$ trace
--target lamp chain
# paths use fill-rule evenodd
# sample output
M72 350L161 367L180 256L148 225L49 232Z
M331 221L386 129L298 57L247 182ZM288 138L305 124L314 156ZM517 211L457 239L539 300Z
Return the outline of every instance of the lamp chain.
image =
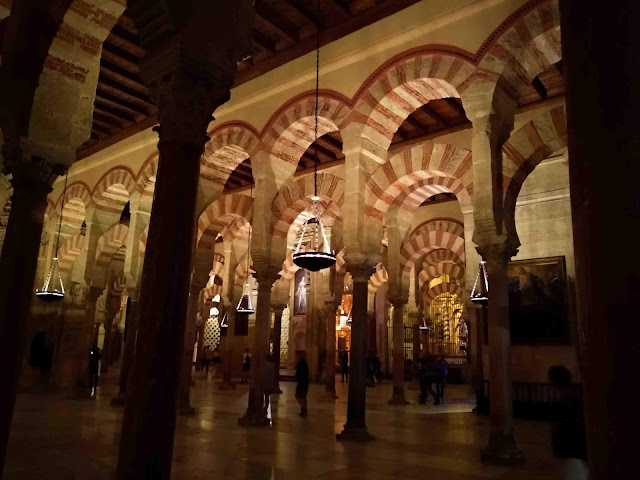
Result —
M314 141L314 196L317 197L317 174L318 152L318 147L317 143L318 137L318 121L319 99L319 75L320 53L320 0L317 0L316 33L316 79L315 102L315 111L314 116L315 120Z
M66 192L68 177L68 169L65 176L65 181L63 191L63 195L62 199L60 216L56 242L55 254L55 258L59 257L58 256L59 243L61 232L61 228L63 216L65 202L66 196Z

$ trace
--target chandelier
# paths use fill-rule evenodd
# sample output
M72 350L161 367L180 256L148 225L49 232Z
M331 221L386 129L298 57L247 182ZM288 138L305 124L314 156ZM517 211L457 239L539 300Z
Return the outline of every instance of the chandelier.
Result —
M35 296L39 299L46 302L53 302L61 300L64 296L65 292L58 262L58 255L60 235L65 201L68 176L68 170L65 179L61 207L60 217L56 241L55 254L41 290L36 290Z
M330 250L330 245L326 235L325 228L321 217L320 204L317 190L318 136L319 81L320 24L320 4L318 0L317 5L316 63L315 109L314 116L315 121L314 136L314 194L312 198L311 217L305 221L300 237L293 256L293 263L299 267L313 272L332 267L336 261L335 253ZM303 249L302 244L308 230L311 235L311 243L308 249Z
M488 275L485 261L481 261L479 265L479 271L474 284L471 294L471 301L478 304L483 305L487 305L489 300L488 295L489 290L488 279Z
M237 304L236 312L241 313L248 314L252 314L256 311L253 307L251 298L249 285L250 269L250 264L249 260L251 248L251 237L252 229L251 224L249 224L247 248L246 257L246 274L245 283L243 289L243 294L239 301L238 306ZM250 194L253 199L253 184L251 184Z

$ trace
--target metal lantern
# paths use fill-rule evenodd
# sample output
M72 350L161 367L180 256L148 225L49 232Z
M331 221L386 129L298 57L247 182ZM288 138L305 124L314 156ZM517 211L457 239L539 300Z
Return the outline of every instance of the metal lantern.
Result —
M55 302L63 299L65 294L64 286L60 272L58 261L58 255L60 235L65 201L68 176L68 172L66 173L64 185L59 223L56 241L55 253L49 270L44 282L42 289L36 291L35 296L42 301L47 302Z
M293 256L293 261L296 266L314 272L324 269L329 268L335 264L336 260L335 253L331 251L330 246L321 217L319 199L317 191L317 173L318 149L317 145L318 135L319 78L320 27L318 24L316 38L317 42L316 49L316 76L315 109L314 116L315 120L314 139L315 150L314 157L314 196L312 197L313 205L311 211L311 217L305 223L298 243ZM311 230L311 245L309 249L302 249L302 243L308 230ZM320 18L320 8L318 3L318 7L317 18Z
M488 275L485 261L481 261L479 267L479 271L474 284L471 294L471 301L478 304L483 305L487 305L489 300L488 296L489 288L488 279Z

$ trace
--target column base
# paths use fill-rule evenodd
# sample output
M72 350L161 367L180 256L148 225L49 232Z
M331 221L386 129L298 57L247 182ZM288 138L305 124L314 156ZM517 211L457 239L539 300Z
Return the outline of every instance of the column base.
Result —
M507 435L509 436L492 434L487 445L481 452L481 462L485 464L494 465L511 466L524 464L526 460L523 452L516 446L515 438L511 435Z
M368 431L366 426L350 426L349 424L345 424L343 431L339 434L336 435L337 440L357 442L363 443L369 441L374 440L375 437L371 435Z
M234 390L236 389L236 385L235 383L231 381L227 382L223 381L219 386L219 390Z
M124 406L126 402L126 393L121 392L116 396L111 399L110 404L112 406L118 406L116 407Z
M177 414L183 416L191 416L195 415L196 411L197 410L193 407L189 405L185 405L183 406L179 406L178 409Z
M238 418L238 425L248 427L256 427L271 426L271 420L267 417L266 413L262 412L258 413L247 411L244 416Z
M404 392L404 388L398 388L394 387L392 397L388 402L389 405L408 405L409 403L406 399Z

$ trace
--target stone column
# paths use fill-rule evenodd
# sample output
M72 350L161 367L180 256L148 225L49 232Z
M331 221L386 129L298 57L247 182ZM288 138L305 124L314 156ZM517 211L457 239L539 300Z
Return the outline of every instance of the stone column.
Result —
M282 304L278 304L273 307L274 316L273 339L273 359L275 375L275 393L282 393L279 384L281 357L281 339L282 315L286 305Z
M11 423L25 340L25 324L33 296L36 270L48 193L55 178L64 172L64 168L58 165L37 157L25 158L20 146L5 144L3 150L5 166L13 175L11 182L13 186L12 205L0 259L0 366L0 386L0 474L2 470Z
M199 302L201 290L205 286L192 283L190 289L187 313L186 326L184 338L184 352L180 377L180 382L178 402L178 413L182 415L191 415L195 414L195 410L190 404L190 390L192 382L193 353L197 316L199 309Z
M368 431L365 423L367 378L366 363L366 352L368 340L367 331L368 326L367 311L368 281L374 269L366 265L350 266L348 269L353 279L353 294L350 371L348 404L347 409L347 421L342 432L336 436L340 440L365 442L374 438Z
M180 374L183 361L185 328L194 239L196 228L195 210L198 187L200 160L206 140L206 131L214 109L228 98L228 89L215 90L215 81L205 72L187 72L182 64L174 71L168 72L151 84L159 110L159 162L147 246L141 279L139 327L135 361L123 417L117 472L117 478L122 480L134 478L166 478L170 476Z
M233 373L233 361L234 339L234 335L236 311L236 306L234 303L230 303L226 310L228 327L226 329L226 336L221 338L222 347L223 369L223 378L219 388L221 390L232 390L236 388L236 386L232 379Z
M138 326L138 289L134 287L126 287L129 294L129 303L126 320L124 343L121 363L119 375L119 391L116 397L112 398L110 404L113 406L121 406L125 404L127 387L135 356L135 349Z
M110 304L105 311L103 324L105 332L102 353L100 372L102 374L106 374L111 361L113 346L113 321L117 313L117 310L113 309ZM110 298L106 303L112 303Z
M584 3L560 0L562 48L567 96L569 166L576 276L578 340L585 408L589 475L593 480L630 478L637 467L637 439L640 423L632 370L638 361L640 336L637 308L640 289L638 251L633 242L640 229L640 208L637 182L640 177L640 165L636 160L640 145L638 126L640 122L640 86L636 80L637 60L640 53L640 33L635 20L640 14L640 2L624 0L596 9L584 9ZM619 227L624 234L611 241L612 225ZM612 247L620 252L612 255Z
M336 363L336 313L341 301L341 294L335 296L340 298L340 302L334 299L325 302L325 311L327 316L326 323L326 356L324 372L325 382L325 389L323 397L329 399L338 399L335 387Z
M201 367L203 354L204 344L204 339L205 321L204 319L196 326L197 336L197 353L195 369L197 372L201 371ZM222 342L222 336L221 338L221 344Z
M390 296L389 300L393 306L393 348L392 352L393 362L392 374L393 384L393 394L388 403L394 405L406 405L410 402L406 401L404 385L404 362L405 358L404 351L404 324L403 315L404 307L408 301L408 296L400 294Z
M489 290L488 320L489 334L490 400L490 417L491 431L488 445L481 453L481 458L484 463L497 464L518 464L524 462L524 455L517 447L514 435L510 337L508 287L507 267L509 259L518 252L509 240L501 242L497 240L493 244L480 245L476 248L487 263Z
M259 426L268 425L270 421L264 409L264 393L261 383L262 370L265 364L269 346L270 322L271 311L270 307L272 287L277 278L279 268L270 266L262 269L258 268L255 275L258 285L258 295L253 343L251 350L252 355L251 364L248 406L246 413L238 419L238 424L245 426Z

